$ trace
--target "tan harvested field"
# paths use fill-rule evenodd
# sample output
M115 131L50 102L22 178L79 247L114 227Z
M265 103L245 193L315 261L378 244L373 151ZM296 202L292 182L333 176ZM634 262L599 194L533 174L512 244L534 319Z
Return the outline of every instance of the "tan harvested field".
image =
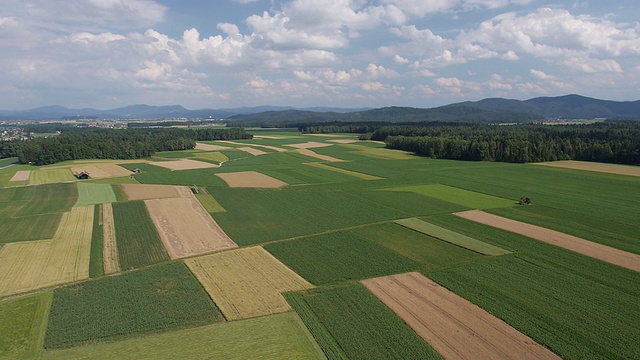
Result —
M332 137L334 138L351 136L352 135L344 134L346 135L340 134L302 134L303 136L322 137Z
M225 143L235 145L239 145L245 147L256 147L268 149L278 152L285 152L288 150L279 147L266 145L242 143L231 141L222 140L218 142ZM236 150L241 150L238 148L236 148Z
M479 307L441 286L419 273L410 273L365 280L361 282L409 325L445 359L561 359L558 356L507 324Z
M188 159L182 159L180 160L160 162L153 162L149 163L149 164L165 168L176 171L183 170L201 169L210 168L215 168L219 166L211 163L194 160Z
M31 171L29 170L20 170L22 171L17 171L9 181L11 182L22 181L28 181L30 177Z
M281 294L283 292L307 289L313 286L279 261L261 247L250 247L186 260L185 262L198 279L228 320L236 320L290 311L291 309Z
M233 148L224 146L207 144L201 143L196 143L196 145L195 150L210 151L233 150L235 149Z
M285 145L287 146L294 147L294 148L301 149L305 149L318 148L332 146L332 144L316 142L304 142L306 143L290 144Z
M560 247L616 265L640 272L640 255L627 252L553 230L502 217L484 212L479 210L472 210L456 213L454 215L473 221L519 234Z
M252 155L257 156L264 155L268 153L266 152L255 148L249 147L240 147L236 149L242 151L243 151Z
M640 176L640 166L613 164L602 163L582 161L577 161L570 160L564 161L545 162L535 163L535 165L539 165L553 167L582 170L615 174L633 176Z
M247 171L243 172L223 173L215 174L222 179L232 188L278 188L289 185L282 181L260 173L255 171Z
M75 207L69 212L64 214L53 239L49 240L6 244L0 251L0 296L4 296L16 294L56 285L82 280L88 278L94 209L94 205L89 206Z
M168 253L172 259L181 258L234 248L238 247L211 217L193 195L189 197L165 199L144 200L152 220L155 225Z
M341 144L348 144L360 142L362 140L348 139L338 139L336 140L328 140L328 142L331 142Z
M308 149L302 148L303 149L298 149L297 152L303 155L319 159L328 162L343 162L344 160L329 156L319 154L313 151Z
M115 236L115 227L113 215L112 203L106 203L101 205L102 206L101 211L103 231L103 267L105 274L112 274L120 271L119 258Z
M137 184L121 184L127 196L129 201L139 200L143 200L163 198L172 198L181 197L181 196L176 186L170 185L159 185Z
M97 179L115 177L119 177L128 176L132 174L132 172L118 165L114 164L104 163L106 164L95 164L76 166L71 167L71 171L74 173L88 172L91 179Z

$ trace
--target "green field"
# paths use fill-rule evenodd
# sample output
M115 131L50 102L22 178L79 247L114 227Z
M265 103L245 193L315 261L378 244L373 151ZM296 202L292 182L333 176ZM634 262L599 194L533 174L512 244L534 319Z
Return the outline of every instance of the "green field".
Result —
M206 325L224 320L218 309L198 282L182 262L175 262L167 265L77 284L61 288L55 290L44 345L46 349L70 347L90 342L113 340L136 334L146 334L189 327Z
M199 202L200 202L207 212L212 213L217 213L226 211L218 202L208 191L206 188L202 187L199 193L195 195Z
M96 205L94 208L94 220L92 232L91 249L90 254L89 275L92 279L104 275L103 262L103 229L101 217L102 214L101 205Z
M324 341L319 341L328 359L441 359L438 354L402 320L359 283L354 285L310 290L296 294L288 294L287 298L292 306L301 316L308 328L315 330L316 337L324 337Z
M92 205L96 204L116 202L116 196L114 192L111 184L105 184L87 183L81 182L77 184L78 190L78 199L76 203L76 206Z
M512 206L516 205L516 201L501 198L476 192L440 184L427 185L402 187L388 189L384 189L388 191L396 191L411 192L464 206L473 209L486 209Z
M53 238L62 217L62 213L49 214L32 216L17 218L0 218L0 240L0 244L4 243L25 241L38 240L44 240Z
M51 291L34 295L0 302L0 339L0 358L5 358L22 357L30 354L35 351L40 347L46 324L46 319L51 302L52 296Z
M351 232L346 231L296 240L269 244L263 247L285 264L310 282L317 285L352 280L356 280L411 271L420 268L419 264L388 249Z
M42 214L65 212L69 211L77 200L77 188L75 184L68 183L64 184L54 184L35 186L30 186L7 189L2 189L4 195L0 195L0 199L11 197L6 201L0 203L0 216L5 217L13 217L30 216Z
M450 243L473 251L484 255L495 256L504 255L510 253L510 252L500 248L477 240L472 238L441 227L437 226L416 218L396 220L395 223L405 227L425 234L430 236Z
M8 158L0 159L0 168L16 163L18 160L18 158L14 157L10 158Z
M76 181L77 180L69 168L65 169L41 169L37 171L33 171L30 176L29 183L33 185L46 184L50 184L55 183Z
M140 201L133 201L135 202L113 203L113 211L117 246L119 257L119 262L121 269L126 270L143 266L163 261L169 260L169 257L145 206L144 202Z
M263 317L212 325L131 339L113 343L85 346L66 350L48 351L37 358L50 360L59 359L103 359L107 360L118 359L183 359L187 360L218 359L240 360L251 359L279 360L283 359L320 360L324 357L295 313L291 312Z

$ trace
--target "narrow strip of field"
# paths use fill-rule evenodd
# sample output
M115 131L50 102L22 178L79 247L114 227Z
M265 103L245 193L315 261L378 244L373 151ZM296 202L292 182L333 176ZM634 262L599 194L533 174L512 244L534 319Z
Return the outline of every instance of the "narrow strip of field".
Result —
M562 161L546 162L534 163L534 165L572 169L615 174L633 176L640 176L640 166L614 164L580 161L569 160L567 161Z
M321 163L305 163L305 165L311 166L322 169L336 172L355 177L364 180L379 180L383 178L367 174L357 172L349 170L338 168Z
M148 210L152 220L168 253L172 259L180 258L238 247L214 220L193 195L188 198L158 199L145 201Z
M150 162L149 164L169 169L174 171L199 169L214 168L219 167L216 165L211 163L205 162L189 159L181 159L181 160L158 162Z
M169 185L159 185L137 184L121 184L122 188L126 194L129 201L142 200L154 199L161 198L175 198L180 196L175 186Z
M102 204L102 209L101 214L102 218L103 240L103 266L105 274L112 274L120 271L118 252L115 235L115 228L113 214L113 209L110 203Z
M292 310L280 293L287 291L293 291L307 289L313 286L279 261L261 247L251 247L186 260L186 264L199 280L228 320L235 320L268 315Z
M39 294L0 302L0 332L2 335L0 338L0 358L6 359L21 358L28 358L28 355L38 350L38 344L46 323L45 319L51 303L52 297L52 292L44 292Z
M288 144L285 146L293 147L299 149L305 149L318 148L332 146L332 144L321 142L304 142L306 143Z
M207 212L212 213L221 213L226 211L213 196L209 192L206 188L202 187L199 191L200 192L195 195L199 202L200 202Z
M640 255L627 252L553 230L538 226L494 215L478 210L454 213L458 216L473 221L519 234L563 248L610 263L636 271L640 273Z
M383 148L379 148L361 145L355 144L341 144L341 146L356 150L358 154L380 159L387 159L398 160L415 159L416 156L408 152L397 150Z
M336 140L328 140L328 142L331 142L339 144L350 144L359 142L361 140L351 139L338 139Z
M299 148L301 149L297 149L297 152L303 155L319 159L324 161L331 162L343 162L344 160L333 157L326 155L322 155L315 152L306 148Z
M224 146L208 144L200 143L196 143L196 145L195 150L210 151L233 150L233 148Z
M28 181L30 177L31 171L29 170L20 170L22 171L17 171L9 181L11 182L24 181Z
M240 147L236 149L242 151L254 156L258 156L267 154L267 152L251 147Z
M511 252L475 239L458 233L432 224L416 218L396 220L394 222L402 226L433 237L452 244L465 248L484 255L495 256L508 254Z
M223 173L215 174L220 178L226 182L231 188L279 188L288 185L287 183L255 171L247 171L243 172Z
M438 352L445 358L480 359L560 359L558 356L502 321L475 305L420 274L415 272L366 280L362 281L364 285L406 322Z
M249 143L242 143L231 141L220 141L218 142L241 146L244 147L256 147L263 148L271 150L278 152L285 152L289 150L274 146L265 145ZM239 148L235 148L236 150L240 150Z
M380 189L384 191L402 191L411 192L445 201L475 209L487 209L494 208L515 206L517 203L512 200L497 197L441 184L432 184L430 185L422 185Z
M92 205L83 207L76 207L63 215L54 238L49 240L25 243L15 243L4 245L0 251L0 296L10 295L64 283L71 282L88 278L94 209Z
M112 184L96 184L90 183L80 182L77 184L78 190L78 199L75 205L77 206L92 205L106 203L116 202L116 196L111 185Z

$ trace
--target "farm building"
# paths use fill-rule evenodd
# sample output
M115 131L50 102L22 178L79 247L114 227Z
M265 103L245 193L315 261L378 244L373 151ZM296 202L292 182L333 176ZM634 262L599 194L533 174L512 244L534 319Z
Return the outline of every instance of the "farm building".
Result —
M84 171L81 172L73 174L77 177L75 178L77 178L81 180L85 180L90 178L90 174L88 172Z

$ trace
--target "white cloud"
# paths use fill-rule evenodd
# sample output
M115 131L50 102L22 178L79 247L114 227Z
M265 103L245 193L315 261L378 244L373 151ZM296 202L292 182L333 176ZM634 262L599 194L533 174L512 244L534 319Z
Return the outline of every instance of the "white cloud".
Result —
M552 76L551 76L542 71L533 69L530 69L530 74L536 78L543 80L547 79L551 79L554 77Z

